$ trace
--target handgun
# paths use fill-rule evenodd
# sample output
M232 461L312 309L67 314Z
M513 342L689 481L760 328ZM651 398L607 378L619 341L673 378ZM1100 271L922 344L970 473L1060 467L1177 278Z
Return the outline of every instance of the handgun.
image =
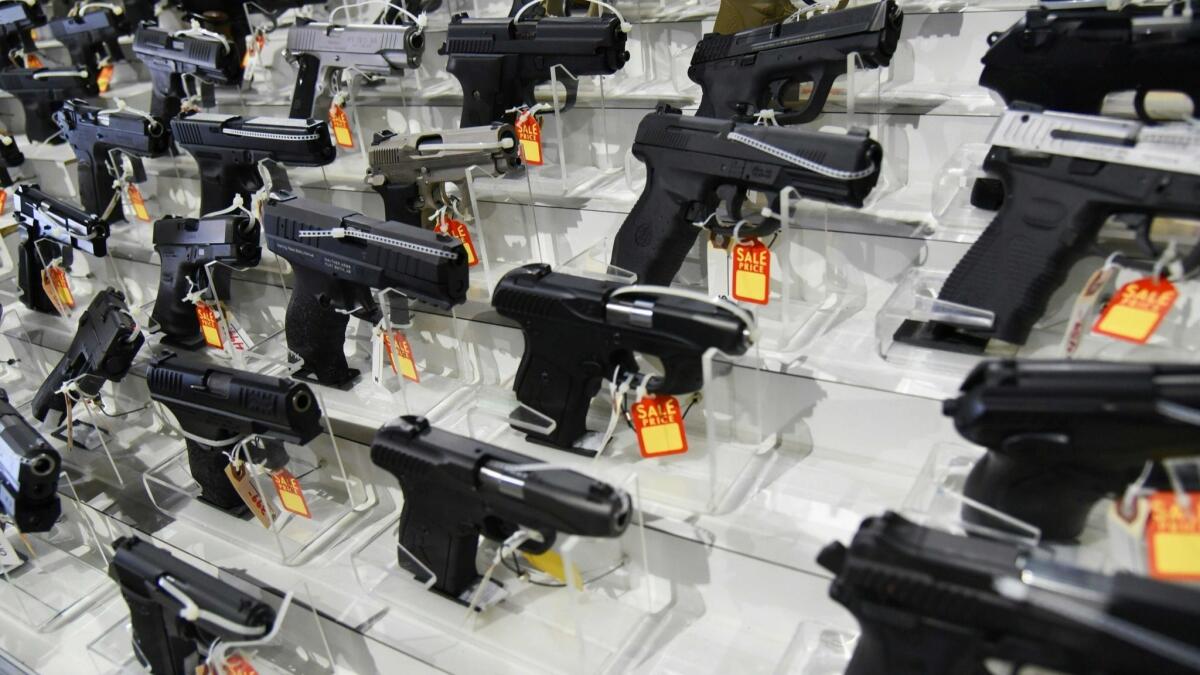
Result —
M85 210L109 223L123 219L123 210L114 206L117 196L114 180L123 169L117 158L121 155L129 155L134 162L136 174L145 174L140 168L140 158L162 156L170 150L171 142L167 129L160 120L128 112L104 110L80 99L66 102L53 118L72 148L78 161L77 169L81 204Z
M201 176L201 215L226 209L232 204L234 197L240 195L244 205L249 206L252 195L264 186L257 165L265 159L298 166L324 166L334 161L336 154L326 121L262 117L246 118L234 115L206 113L193 113L179 116L171 120L172 135L179 146L192 154L198 165Z
M945 401L943 410L964 438L989 450L969 471L963 495L1038 528L1043 540L1072 541L1082 532L1092 507L1103 498L1117 494L1136 481L1146 462L1200 454L1200 429L1171 411L1200 407L1200 366L1185 364L1115 363L1076 361L1028 361L1000 360L979 363L963 382L958 397ZM965 521L996 529L1014 531L1014 525L966 504L961 512Z
M509 124L494 123L489 126L471 127L455 130L445 129L402 135L389 131L376 132L368 152L368 167L366 181L383 197L386 219L421 227L428 226L428 217L433 210L447 204L448 196L444 186L448 183L464 183L469 168L478 167L485 173L503 175L520 166L519 146L514 128Z
M638 275L639 283L669 285L694 244L702 223L716 234L729 238L736 222L746 221L740 235L765 237L779 227L778 219L742 214L746 192L752 190L769 196L771 211L780 212L780 192L790 186L803 197L860 208L878 180L883 150L863 129L844 134L750 124L681 114L679 110L661 103L655 112L642 117L631 152L648 167L645 187L614 239L611 264Z
M31 142L63 143L59 128L54 119L54 114L59 111L68 100L98 96L98 87L94 77L90 77L83 71L67 68L10 68L0 70L0 88L19 100L24 112L25 119L24 130Z
M73 397L68 404L59 390L69 381L81 397L92 398L98 395L101 388L107 381L118 382L124 378L145 341L128 308L123 293L110 287L98 292L79 319L77 331L67 351L34 395L31 406L34 418L43 422L51 410L65 416L69 404L73 406Z
M848 547L835 541L820 552L817 563L834 574L829 595L855 615L861 630L846 675L954 673L989 673L992 663L1006 663L1015 672L1038 670L1071 673L1193 673L1200 669L1200 650L1196 645L1194 628L1200 618L1200 592L1181 584L1162 582L1123 572L1110 576L1049 560L1041 551L1016 544L955 535L913 524L894 512L865 519Z
M381 221L323 202L301 198L284 192L274 194L263 209L263 225L269 249L292 264L294 285L285 318L285 331L288 348L302 360L302 373L311 375L322 384L339 387L352 381L359 372L348 367L343 347L350 315L373 324L381 320L382 314L371 289L394 289L404 295L444 309L464 302L469 284L467 255L460 241L450 236L390 221Z
M649 394L677 395L698 391L703 387L702 358L711 347L731 355L743 355L752 343L756 327L750 314L728 302L680 297L652 287L635 286L552 271L548 265L536 263L513 269L498 282L491 302L498 313L519 323L525 339L525 347L513 386L519 401L556 422L551 434L530 433L527 439L569 449L585 434L587 411L603 380L635 375L643 378ZM652 355L662 361L663 375L642 375L634 354Z
M21 302L30 309L55 315L58 311L43 287L43 271L57 258L61 258L63 268L69 268L76 249L97 257L106 257L109 227L98 218L46 193L36 184L21 184L15 189L13 195L13 210L20 234L18 254L18 283Z
M287 465L288 458L283 442L305 445L323 432L321 409L308 385L290 380L210 365L198 360L189 360L170 353L151 362L147 378L151 398L169 408L185 433L189 467L192 475L201 488L201 499L222 510L235 513L244 508L242 500L225 473L225 468L230 462L226 453L233 449L232 439L240 439L252 434L259 436L260 445L251 451L251 460L262 462L272 469Z
M476 565L476 553L480 535L501 544L521 527L538 534L519 548L531 554L545 553L553 546L557 534L610 538L621 536L629 524L632 509L629 495L611 485L567 469L525 471L522 466L540 464L539 460L430 426L426 418L404 415L378 430L371 445L371 461L398 478L404 499L399 528L398 563L426 583L430 572L437 578L431 589L465 603L467 594L480 577Z
M507 111L523 104L535 105L534 89L536 85L551 81L551 68L561 64L572 76L610 75L620 70L630 58L626 48L627 36L616 16L590 17L548 17L538 20L515 20L508 18L469 18L465 13L452 16L446 38L438 53L448 56L446 70L457 78L463 90L463 106L460 127L484 126L503 120ZM574 105L576 81L568 77L562 80L567 94L566 107Z
M171 555L166 551L134 537L120 537L113 543L114 553L108 571L119 587L130 612L133 652L139 663L153 675L193 675L202 667L210 647L220 640L228 642L251 640L267 635L276 621L276 612L267 604Z
M0 512L13 520L20 531L28 533L49 531L61 514L61 506L57 491L61 467L61 456L20 414L10 402L7 392L0 388Z
M1179 14L1160 6L1143 8L1132 5L1116 12L1101 7L1068 9L1040 7L1031 10L1009 30L988 36L989 49L984 56L980 85L996 91L1006 103L1023 102L1050 110L1099 115L1106 94L1136 89L1135 108L1140 116L1147 119L1144 102L1147 93L1158 90L1182 92L1190 97L1196 110L1200 112L1200 16Z
M775 119L781 124L807 123L820 115L836 78L847 73L847 55L857 53L866 68L889 66L898 42L903 19L902 11L893 0L883 0L876 3L817 15L801 22L781 23L742 31L732 35L708 34L697 44L687 76L702 87L702 97L697 116L750 121L762 109L776 109ZM812 92L798 108L787 100L794 86L805 82L812 82Z
M161 120L170 121L180 114L182 100L187 96L183 78L192 78L201 86L238 86L242 80L243 70L232 44L161 29L150 23L139 27L134 37L133 51L149 70L153 86L150 113Z
M197 349L205 343L195 308L183 299L189 294L209 287L208 265L212 264L212 300L228 301L231 297L232 267L254 267L261 261L260 226L246 215L241 213L198 218L168 217L154 222L153 245L160 258L161 268L159 289L151 317L159 326L164 335L163 342L183 349Z
M0 132L0 188L6 188L14 185L14 181L8 170L23 165L25 157L18 146L14 137Z
M244 2L228 0L169 0L170 4L183 11L185 19L196 19L205 28L229 38L235 47L237 63L242 63L247 41L253 31L250 19L250 12L266 16L268 26L273 29L279 16L290 9L296 9L308 5L325 4L325 0L256 0L252 2Z
M74 65L86 71L91 79L98 76L101 58L108 61L124 61L124 54L118 42L120 37L129 33L131 28L123 15L123 8L107 3L104 7L94 6L88 12L52 19L46 25L45 30L65 47Z
M340 25L327 23L299 22L289 29L287 40L287 55L297 66L298 70L289 117L303 119L316 115L316 99L318 92L330 92L335 78L341 77L343 70L349 69L359 74L374 76L399 75L406 69L419 68L424 48L424 30L416 24L398 25Z
M40 2L25 0L6 0L0 3L0 43L3 47L5 56L16 50L21 50L27 53L35 52L36 46L31 31L45 24L48 19Z
M991 328L962 327L943 322L906 320L895 333L895 340L919 346L969 353L981 353L992 339L1018 345L1025 343L1036 321L1043 315L1053 292L1062 285L1073 265L1094 250L1098 234L1110 214L1134 214L1140 216L1137 239L1149 261L1158 259L1162 252L1149 238L1150 221L1156 216L1175 216L1194 219L1200 216L1200 165L1195 158L1200 149L1200 129L1185 122L1148 126L1136 121L1014 108L1001 115L988 140L991 145L982 168L1003 186L1003 198L998 213L946 279L938 295L939 300L993 312ZM1200 246L1183 264L1190 270L1200 263Z

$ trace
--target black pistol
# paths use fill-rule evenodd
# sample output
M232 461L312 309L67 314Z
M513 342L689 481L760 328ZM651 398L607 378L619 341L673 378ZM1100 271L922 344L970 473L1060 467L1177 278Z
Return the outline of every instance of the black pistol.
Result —
M129 155L137 168L141 158L162 156L168 152L171 143L167 128L160 120L128 112L103 110L82 100L72 100L66 102L53 118L71 146L78 161L77 169L81 204L85 210L109 223L123 219L123 212L116 204L117 195L113 183L123 170L118 155ZM135 169L135 175L144 174L144 170Z
M307 444L324 431L321 410L310 388L305 384L286 379L225 368L168 354L153 361L148 371L147 380L151 398L167 407L176 418L181 429L189 435L186 439L189 467L192 475L201 488L201 499L222 510L235 513L243 509L243 501L224 472L230 461L225 453L233 449L232 441L253 434L260 436L259 445L249 450L251 460L260 461L273 469L285 466L289 459L282 443Z
M73 250L80 250L97 257L106 256L109 227L97 217L47 194L36 184L20 184L13 192L13 209L20 235L18 250L18 275L19 299L29 309L52 314L57 313L55 305L47 294L43 282L43 271L57 258L61 258L63 267L68 269L73 259Z
M430 426L425 417L403 416L378 430L371 446L371 461L398 478L404 498L399 530L398 563L425 583L431 571L437 579L431 589L464 603L471 589L480 578L475 561L480 536L502 543L520 527L539 534L519 547L528 553L543 553L553 546L557 533L610 538L621 536L629 524L632 509L629 495L611 485L567 469L523 471L521 465L540 464L539 460Z
M61 456L20 414L10 402L6 391L0 388L0 493L0 513L8 516L23 533L48 532L61 515L61 506L57 490L61 467Z
M614 238L611 264L636 274L640 283L669 285L695 243L701 223L716 234L729 238L737 222L746 221L740 236L766 236L779 228L779 220L742 212L747 190L767 194L773 212L781 210L780 192L791 186L803 197L860 208L877 183L883 149L861 129L842 134L752 124L683 115L680 110L662 104L640 122L631 153L647 166L647 178L642 193Z
M1185 364L1112 363L1079 361L1028 361L1002 360L980 363L964 381L958 397L945 401L943 408L965 439L989 449L969 471L963 495L1038 528L1043 539L1066 542L1078 538L1094 505L1103 498L1119 494L1136 480L1147 462L1200 454L1200 429L1173 412L1200 407L1200 366ZM965 504L962 511L963 520L996 529L1015 531L1014 525Z
M610 75L620 70L630 58L626 48L627 36L615 16L593 17L546 17L539 20L515 20L508 18L470 18L464 13L451 17L446 40L437 53L447 56L447 71L458 79L463 91L463 108L460 127L481 126L504 120L506 111L523 104L534 105L534 86L551 81L551 68L560 64L576 77L591 75ZM575 83L566 76L563 83L567 90L567 108L574 104Z
M249 208L252 195L264 186L257 164L266 159L298 166L324 166L334 161L337 152L330 138L328 125L326 121L260 117L250 118L226 114L195 113L178 116L171 121L172 135L179 146L191 153L199 166L201 177L201 216L226 209L232 204L235 196L241 196L245 207Z
M777 23L728 35L709 33L696 46L687 76L702 87L702 97L697 116L750 121L760 110L776 110L775 119L781 124L808 123L820 115L836 78L847 73L847 56L852 53L859 54L864 67L875 68L889 65L898 43L904 15L894 0L883 0L876 3L817 15L802 21ZM799 108L792 109L788 99L797 85L812 82L812 91Z
M124 61L124 54L118 42L120 37L129 33L131 28L123 15L123 8L92 6L92 11L52 19L46 25L46 31L66 48L74 65L86 71L92 80L98 76L101 61Z
M491 302L498 313L520 323L526 344L513 386L519 401L554 420L557 426L550 435L529 434L529 440L569 449L583 436L588 409L603 380L633 374L647 377L648 393L675 395L699 391L703 385L702 356L711 347L732 355L743 355L752 343L755 327L750 314L728 303L661 293L649 286L628 287L620 283L554 272L546 264L531 264L509 271L497 285ZM634 354L654 355L662 361L663 375L641 375Z
M126 376L133 360L145 342L145 338L134 321L121 292L109 287L97 293L89 306L80 317L76 334L66 352L34 395L31 406L34 418L44 422L51 410L65 416L68 405L63 393L57 393L68 381L72 382L81 397L96 397L106 381L120 382Z
M163 342L185 349L197 349L205 343L195 308L183 299L192 292L204 290L209 286L208 265L212 264L213 300L228 301L231 297L232 267L254 267L261 261L260 226L244 213L197 218L167 217L154 222L153 245L161 264L159 289L151 317L157 323L164 336Z
M109 575L115 580L130 611L133 651L139 662L153 675L194 675L203 664L209 648L218 640L233 641L249 640L266 635L275 623L276 613L269 605L214 577L203 572L145 541L132 537L122 537L113 542L115 553L109 565ZM196 619L184 618L188 613L182 598L190 599Z
M980 538L959 536L919 526L892 512L864 520L848 547L835 541L821 551L816 561L835 575L828 593L855 615L861 630L846 675L923 675L931 673L993 673L986 663L1003 661L1019 673L1034 667L1065 673L1194 673L1200 670L1200 650L1196 645L1194 627L1200 619L1200 592L1181 584L1160 582L1127 573L1105 575L1048 560L1039 550Z
M162 29L152 24L144 24L138 28L134 38L133 51L149 70L153 87L150 114L167 123L180 114L182 100L188 95L183 78L191 78L201 86L236 86L241 83L243 71L237 57L238 51L231 43L195 35L179 34Z
M0 42L7 56L18 50L31 53L37 49L31 31L45 24L47 19L42 3L23 0L7 0L0 3Z
M294 286L286 313L285 326L288 348L303 360L303 373L312 375L319 383L339 387L353 380L359 372L348 367L343 346L350 315L375 324L382 316L371 289L395 289L405 295L445 309L464 302L469 284L467 256L462 244L454 237L390 221L379 221L345 208L284 193L273 195L264 208L263 223L269 249L293 265Z
M94 78L89 78L85 72L72 68L26 68L9 68L0 70L0 88L19 100L24 111L24 130L30 141L60 143L64 141L53 115L69 100L98 96L99 91Z

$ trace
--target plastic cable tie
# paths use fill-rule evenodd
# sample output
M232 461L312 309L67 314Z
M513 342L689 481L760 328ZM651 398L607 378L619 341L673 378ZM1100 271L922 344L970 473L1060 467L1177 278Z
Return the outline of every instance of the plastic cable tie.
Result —
M747 145L759 151L813 172L833 179L848 181L868 177L876 173L877 168L874 162L870 163L867 168L859 171L847 171L833 168L807 159L798 155L737 132L731 132L725 137L729 140Z

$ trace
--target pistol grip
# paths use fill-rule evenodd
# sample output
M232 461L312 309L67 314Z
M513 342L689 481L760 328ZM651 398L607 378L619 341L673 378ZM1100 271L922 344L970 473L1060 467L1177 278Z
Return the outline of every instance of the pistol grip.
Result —
M99 161L94 157L80 156L77 166L81 205L85 211L101 219L106 223L110 223L123 220L123 209L117 204L108 218L103 218L105 212L116 195L112 182L112 178L102 157Z
M237 163L230 166L224 166L219 161L211 160L202 162L198 160L201 176L201 195L200 216L228 209L232 205L235 196L242 195L243 205L248 209L253 193L263 188L257 165Z
M60 129L53 119L53 115L63 107L64 101L22 101L25 117L24 129L29 140L35 142L46 142L53 137L49 142L53 144L59 144L65 142L65 137L59 133Z
M1051 541L1073 541L1082 533L1092 508L1108 491L1088 477L1066 465L1011 457L999 452L989 452L972 466L964 485L965 496L1039 528L1042 538ZM964 503L961 515L964 521L1005 532L1028 533ZM1039 454L1046 455L1064 450L1053 446L1045 446Z
M399 222L417 227L423 227L427 224L422 219L422 200L419 186L415 183L408 185L392 183L385 183L373 187L383 199L386 220Z
M479 535L468 523L455 529L448 529L435 521L422 519L418 505L422 500L415 490L404 490L405 498L400 519L397 554L399 565L412 573L422 582L428 581L428 573L409 556L414 556L437 577L433 589L453 598L459 598L479 576L475 564Z
M185 94L180 76L175 73L163 70L150 70L153 84L150 113L161 120L164 124L169 125L170 121L179 115L181 108L181 101Z
M562 342L558 340L543 344L526 329L526 345L514 383L514 390L520 402L554 420L556 426L550 434L529 434L529 439L569 450L585 434L587 413L593 398L599 390L602 379L601 364L589 362L577 353L564 350ZM572 375L579 371L584 372L581 378Z
M160 329L165 336L164 340L175 346L187 349L198 349L204 342L195 308L183 300L193 287L190 281L195 280L203 283L203 279L196 279L197 272L203 277L203 269L187 261L188 255L186 247L171 247L159 248L160 263L160 283L151 318L159 324Z
M910 622L900 615L905 610L896 610L896 614L868 621L858 617L862 629L853 655L845 671L845 675L923 675L929 673L952 673L964 675L988 675L989 671L985 666L973 643L975 637L964 628L963 634L950 633L943 634L937 629L929 629L922 625L919 617Z
M32 400L31 409L34 417L40 422L45 422L48 414L52 411L65 415L67 405L62 394L56 393L68 378L71 365L71 354L67 353L58 363L46 379L39 387Z
M18 272L19 299L29 309L49 314L56 314L57 310L42 285L42 271L46 268L42 261L49 261L63 254L63 246L54 241L46 239L37 240L30 238L22 242L19 247Z
M169 623L183 620L176 617L166 615L166 610L153 600L145 598L138 594L123 590L122 594L130 612L130 617L133 651L139 662L152 673L179 673L187 671L186 657L196 652L196 647L189 642L172 636L167 629Z
M219 448L207 446L192 439L186 439L186 446L190 473L201 489L200 499L219 509L231 513L239 513L245 504L225 472L225 468L230 462L224 451L232 449L232 446ZM225 438L213 438L212 440L225 440ZM229 434L221 434L227 438Z
M300 54L296 56L297 62L297 77L293 93L289 117L295 119L308 119L312 117L321 68L320 60L316 56L309 54Z
M656 170L647 163L647 183L638 200L618 231L614 239L611 264L636 274L638 284L669 285L695 243L699 229L687 219L688 200L669 188Z
M349 368L344 351L345 334L350 315L336 310L333 302L338 296L337 281L328 279L318 272L297 265L293 267L294 287L285 316L285 331L288 348L302 360L304 368L322 384L330 386L341 386L352 380L359 372Z
M488 125L501 119L506 111L523 103L521 87L516 71L516 57L511 55L451 55L447 62L447 70L459 80L463 93L463 104L460 128Z

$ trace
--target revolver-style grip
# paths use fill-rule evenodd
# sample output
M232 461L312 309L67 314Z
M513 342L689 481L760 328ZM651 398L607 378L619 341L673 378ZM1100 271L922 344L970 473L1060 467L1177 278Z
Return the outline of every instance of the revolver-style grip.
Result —
M473 528L467 527L447 529L437 523L421 519L419 500L411 499L406 491L400 521L398 559L399 566L413 573L420 581L427 581L428 573L410 557L414 556L437 577L433 589L455 598L459 597L479 576L476 567L476 557L479 535Z
M63 106L65 101L34 101L22 100L25 117L25 132L31 142L44 142L48 141L52 144L60 144L66 141L65 135L60 134L60 129L54 121L54 116Z
M313 270L295 264L293 268L294 286L285 316L285 332L288 349L302 359L304 367L313 374L320 383L330 386L339 386L353 379L357 373L348 367L344 351L345 334L350 315L335 310L331 301L337 291L328 287L339 282L330 280Z
M64 356L51 372L47 378L39 387L32 400L31 409L34 417L39 421L45 421L48 414L53 410L61 415L65 415L66 405L63 395L56 392L68 378L71 365L69 359Z
M1062 285L1073 265L1086 254L1104 220L1104 213L1093 205L1098 196L1064 182L1053 181L1034 175L1010 173L1004 180L1007 192L999 211L991 223L956 266L940 290L939 299L991 311L996 317L988 337L1019 345L1025 343L1035 323L1044 313L1053 292Z
M170 120L178 116L181 110L181 102L184 95L180 75L166 70L151 70L151 75L153 86L150 113L161 120L164 124L169 125Z
M81 204L84 210L108 223L123 220L123 210L119 206L114 209L108 218L103 218L104 213L115 196L116 192L112 184L113 180L103 160L93 157L81 158L78 162L77 170Z
M172 616L167 616L164 608L153 600L144 598L140 595L123 590L122 594L130 612L130 616L133 651L139 662L153 674L183 672L185 655L196 648L182 640L173 637L167 629L167 622L182 620Z
M563 345L570 345L569 341L554 340L552 344L541 345L539 340L526 330L526 346L515 378L514 389L519 401L554 420L556 428L549 434L528 434L527 439L566 449L570 448L586 433L586 418L592 399L599 390L602 378L598 364L588 363ZM556 335L547 337L560 338L564 336ZM579 371L583 376L574 376Z
M385 183L373 187L383 199L386 220L399 222L417 227L425 227L422 216L420 187L416 183L407 185L394 183Z
M297 76L293 94L289 117L295 119L308 119L312 117L316 94L321 68L320 60L315 56L310 54L300 54L296 56L297 62Z
M524 102L532 105L532 85L524 86L515 72L515 55L451 55L447 62L447 70L458 79L463 91L463 104L460 128L485 126L501 120L506 110L518 106ZM529 100L525 100L525 89L529 90Z
M611 264L636 274L639 284L669 285L695 243L699 229L687 219L688 201L667 188L656 171L648 166L647 183L638 200L618 231L614 240Z
M42 284L42 272L46 267L44 263L62 255L69 260L69 249L65 249L62 245L52 240L28 238L20 243L18 254L18 274L19 298L24 305L32 310L55 315L57 311Z
M252 194L262 188L262 182L255 164L235 164L227 167L215 160L203 160L197 157L197 161L201 175L201 199L200 216L228 209L237 195L242 195L244 207L249 208Z
M1043 539L1053 541L1073 541L1082 533L1092 507L1110 491L1103 484L1121 480L1105 480L1100 471L1091 476L1067 466L1018 459L995 452L989 452L977 461L969 473L964 485L965 496L1038 528ZM961 513L964 521L1006 532L1027 533L964 502Z
M225 452L228 448L209 447L193 439L186 439L189 469L193 478L201 487L200 499L226 512L237 512L245 505L225 472L225 467L230 464ZM213 438L212 440L226 440L223 438Z

